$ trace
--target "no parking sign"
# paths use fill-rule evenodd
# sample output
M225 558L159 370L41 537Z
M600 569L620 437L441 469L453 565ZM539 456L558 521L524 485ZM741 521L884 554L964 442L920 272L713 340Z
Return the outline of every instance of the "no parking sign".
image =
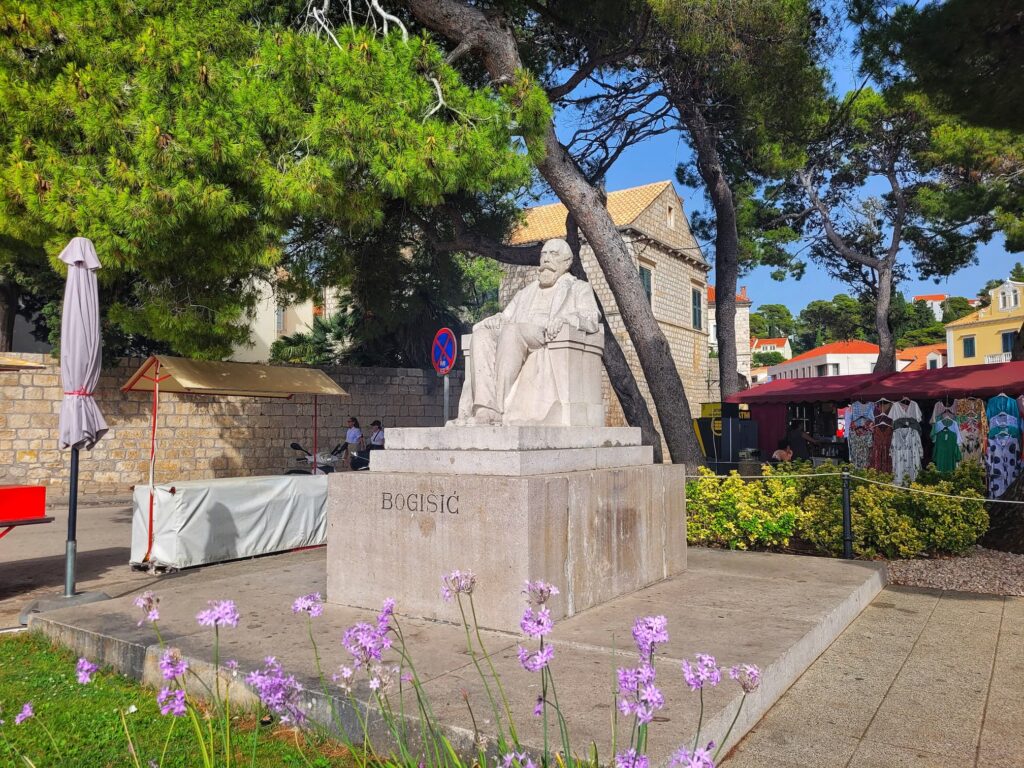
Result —
M432 346L431 357L433 366L439 375L446 376L454 367L457 350L457 343L453 331L448 328L442 328L435 335Z

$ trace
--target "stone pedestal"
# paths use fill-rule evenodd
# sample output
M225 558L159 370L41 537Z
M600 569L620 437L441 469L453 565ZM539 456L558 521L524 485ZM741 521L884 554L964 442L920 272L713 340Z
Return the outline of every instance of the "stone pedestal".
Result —
M476 606L479 623L490 628L516 632L524 604L521 592L525 580L542 579L556 584L562 593L549 604L557 620L686 570L684 467L651 464L650 449L639 446L639 430L602 428L498 427L388 430L388 450L373 453L370 472L337 473L329 476L327 601L374 609L387 597L395 597L401 614L459 622L458 608L440 600L441 575L455 569L471 570L477 574Z

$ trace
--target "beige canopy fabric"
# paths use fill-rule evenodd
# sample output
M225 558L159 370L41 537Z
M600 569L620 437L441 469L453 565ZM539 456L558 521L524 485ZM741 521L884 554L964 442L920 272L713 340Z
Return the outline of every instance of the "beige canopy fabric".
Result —
M245 363L195 360L160 355L149 358L122 388L122 392L135 391L153 391L154 379L159 370L159 390L163 393L177 393L252 397L289 398L296 394L347 396L347 392L320 370L315 369Z
M12 371L38 369L42 369L46 367L45 365L24 360L4 355L0 355L0 371Z

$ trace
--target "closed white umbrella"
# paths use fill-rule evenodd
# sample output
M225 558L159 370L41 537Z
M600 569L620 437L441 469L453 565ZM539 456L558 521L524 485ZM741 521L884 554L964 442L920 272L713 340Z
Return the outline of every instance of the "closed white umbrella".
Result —
M101 372L101 342L97 278L95 272L101 266L92 242L88 238L77 237L72 239L59 258L69 266L62 315L60 348L62 388L64 393L59 420L59 445L61 449L71 448L68 533L66 552L65 598L75 594L76 529L79 449L92 449L107 431L107 425L93 397Z

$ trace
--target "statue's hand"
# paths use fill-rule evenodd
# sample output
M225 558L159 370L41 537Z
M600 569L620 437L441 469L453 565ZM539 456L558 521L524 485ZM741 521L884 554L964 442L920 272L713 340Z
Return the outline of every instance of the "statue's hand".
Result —
M485 328L496 330L500 327L501 319L501 314L496 314L483 319L480 323Z
M545 332L545 341L550 342L554 340L561 331L566 322L564 318L558 317L552 319Z

